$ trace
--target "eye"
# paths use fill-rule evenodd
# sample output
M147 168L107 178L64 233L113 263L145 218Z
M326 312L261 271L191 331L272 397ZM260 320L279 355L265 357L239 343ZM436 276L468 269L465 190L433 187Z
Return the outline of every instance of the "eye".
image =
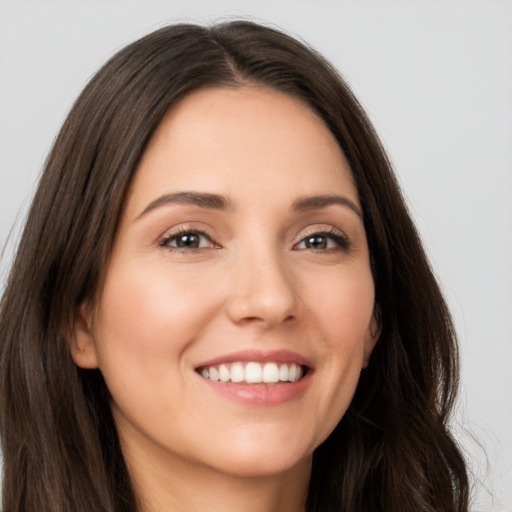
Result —
M161 247L165 247L173 249L190 250L214 247L216 247L209 236L203 232L197 231L180 231L180 232L172 234L164 238L159 244Z
M348 239L343 235L332 232L319 232L310 234L295 246L295 249L299 250L303 250L305 249L319 252L340 249L348 249L349 245Z

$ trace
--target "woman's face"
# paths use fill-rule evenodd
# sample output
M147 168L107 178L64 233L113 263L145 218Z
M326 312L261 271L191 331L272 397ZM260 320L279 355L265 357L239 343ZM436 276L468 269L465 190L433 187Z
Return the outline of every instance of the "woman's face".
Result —
M252 476L276 474L297 466L308 466L314 449L330 434L350 404L360 375L376 341L378 329L373 318L374 288L359 200L349 166L335 139L318 116L296 99L266 88L247 87L236 89L208 89L190 94L168 113L155 133L137 169L120 222L100 299L93 312L82 306L83 322L77 322L74 358L79 367L100 368L111 394L113 413L128 460L144 460L155 465L172 463L174 468L198 466L226 474Z

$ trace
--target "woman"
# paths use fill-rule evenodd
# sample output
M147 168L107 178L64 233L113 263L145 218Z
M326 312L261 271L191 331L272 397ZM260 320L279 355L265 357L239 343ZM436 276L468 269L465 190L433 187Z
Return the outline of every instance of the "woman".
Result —
M246 21L211 26L177 25L160 29L120 51L98 72L79 97L57 137L36 194L1 306L1 432L4 461L3 508L7 511L154 511L187 510L376 511L467 511L468 485L464 461L447 427L458 379L457 347L449 315L381 145L360 106L338 74L315 51L276 31Z

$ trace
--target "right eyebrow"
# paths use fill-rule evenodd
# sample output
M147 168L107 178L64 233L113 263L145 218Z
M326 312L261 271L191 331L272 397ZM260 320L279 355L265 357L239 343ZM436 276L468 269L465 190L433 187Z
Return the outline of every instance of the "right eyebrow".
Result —
M223 210L227 210L231 208L229 201L226 197L216 194L193 192L184 192L165 194L160 196L147 205L141 213L137 216L136 220L138 220L150 212L165 205L174 204L184 204L196 206L207 209Z

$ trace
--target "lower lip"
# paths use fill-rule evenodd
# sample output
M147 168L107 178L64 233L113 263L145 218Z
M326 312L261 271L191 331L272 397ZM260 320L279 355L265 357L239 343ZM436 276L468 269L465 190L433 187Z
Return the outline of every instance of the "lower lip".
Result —
M262 407L275 406L287 403L301 396L305 391L311 380L311 375L308 373L298 381L292 383L260 384L243 384L228 382L213 381L199 376L214 392L218 393L227 399L235 401L245 405Z

